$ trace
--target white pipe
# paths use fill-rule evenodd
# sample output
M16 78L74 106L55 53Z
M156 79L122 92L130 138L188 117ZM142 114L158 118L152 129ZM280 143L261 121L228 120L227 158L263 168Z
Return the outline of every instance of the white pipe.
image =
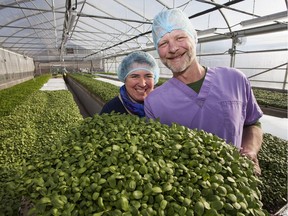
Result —
M287 20L287 11L283 11L283 12L276 13L261 17L247 20L243 21L240 23L243 27L248 26L260 24L267 22L272 22L279 21L286 18Z

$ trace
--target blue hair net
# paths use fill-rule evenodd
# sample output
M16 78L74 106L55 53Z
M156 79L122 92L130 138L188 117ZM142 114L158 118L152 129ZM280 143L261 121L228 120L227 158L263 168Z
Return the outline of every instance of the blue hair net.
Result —
M192 24L187 16L179 9L171 9L169 10L163 11L156 15L154 18L152 26L152 33L154 45L157 50L158 50L158 44L160 40L166 33L170 33L174 30L181 30L186 31L194 40L196 44L197 42L197 34Z
M126 77L131 73L138 70L145 70L151 72L154 76L154 84L158 84L157 83L159 79L160 70L156 61L152 55L143 51L135 51L130 54L124 58L118 68L117 74L120 81L125 82Z

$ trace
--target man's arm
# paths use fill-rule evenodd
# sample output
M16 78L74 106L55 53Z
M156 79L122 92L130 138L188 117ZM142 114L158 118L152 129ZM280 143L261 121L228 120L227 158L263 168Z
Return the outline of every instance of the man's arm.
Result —
M243 132L241 149L240 152L241 154L246 156L254 162L254 169L256 174L259 175L261 174L261 170L259 165L257 155L261 148L263 139L263 132L260 124L255 124L253 125L244 127Z
M147 97L146 97L144 101L144 110L146 118L150 118L148 119L152 118L150 119L155 119L155 118L152 111L150 104L150 102L148 102Z

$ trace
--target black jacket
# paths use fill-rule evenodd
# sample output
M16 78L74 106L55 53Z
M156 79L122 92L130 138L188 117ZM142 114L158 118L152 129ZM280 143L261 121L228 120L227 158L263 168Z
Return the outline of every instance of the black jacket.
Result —
M111 113L113 110L115 113L128 114L129 114L120 100L118 96L116 96L105 104L99 114L101 115L103 113Z

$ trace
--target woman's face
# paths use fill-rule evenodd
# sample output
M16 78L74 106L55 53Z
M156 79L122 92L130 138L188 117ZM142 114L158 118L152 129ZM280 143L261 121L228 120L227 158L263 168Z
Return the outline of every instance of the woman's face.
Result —
M133 72L126 77L125 83L126 89L130 97L135 101L139 103L143 103L148 94L154 89L154 77L152 73L148 71L139 69L139 70Z

